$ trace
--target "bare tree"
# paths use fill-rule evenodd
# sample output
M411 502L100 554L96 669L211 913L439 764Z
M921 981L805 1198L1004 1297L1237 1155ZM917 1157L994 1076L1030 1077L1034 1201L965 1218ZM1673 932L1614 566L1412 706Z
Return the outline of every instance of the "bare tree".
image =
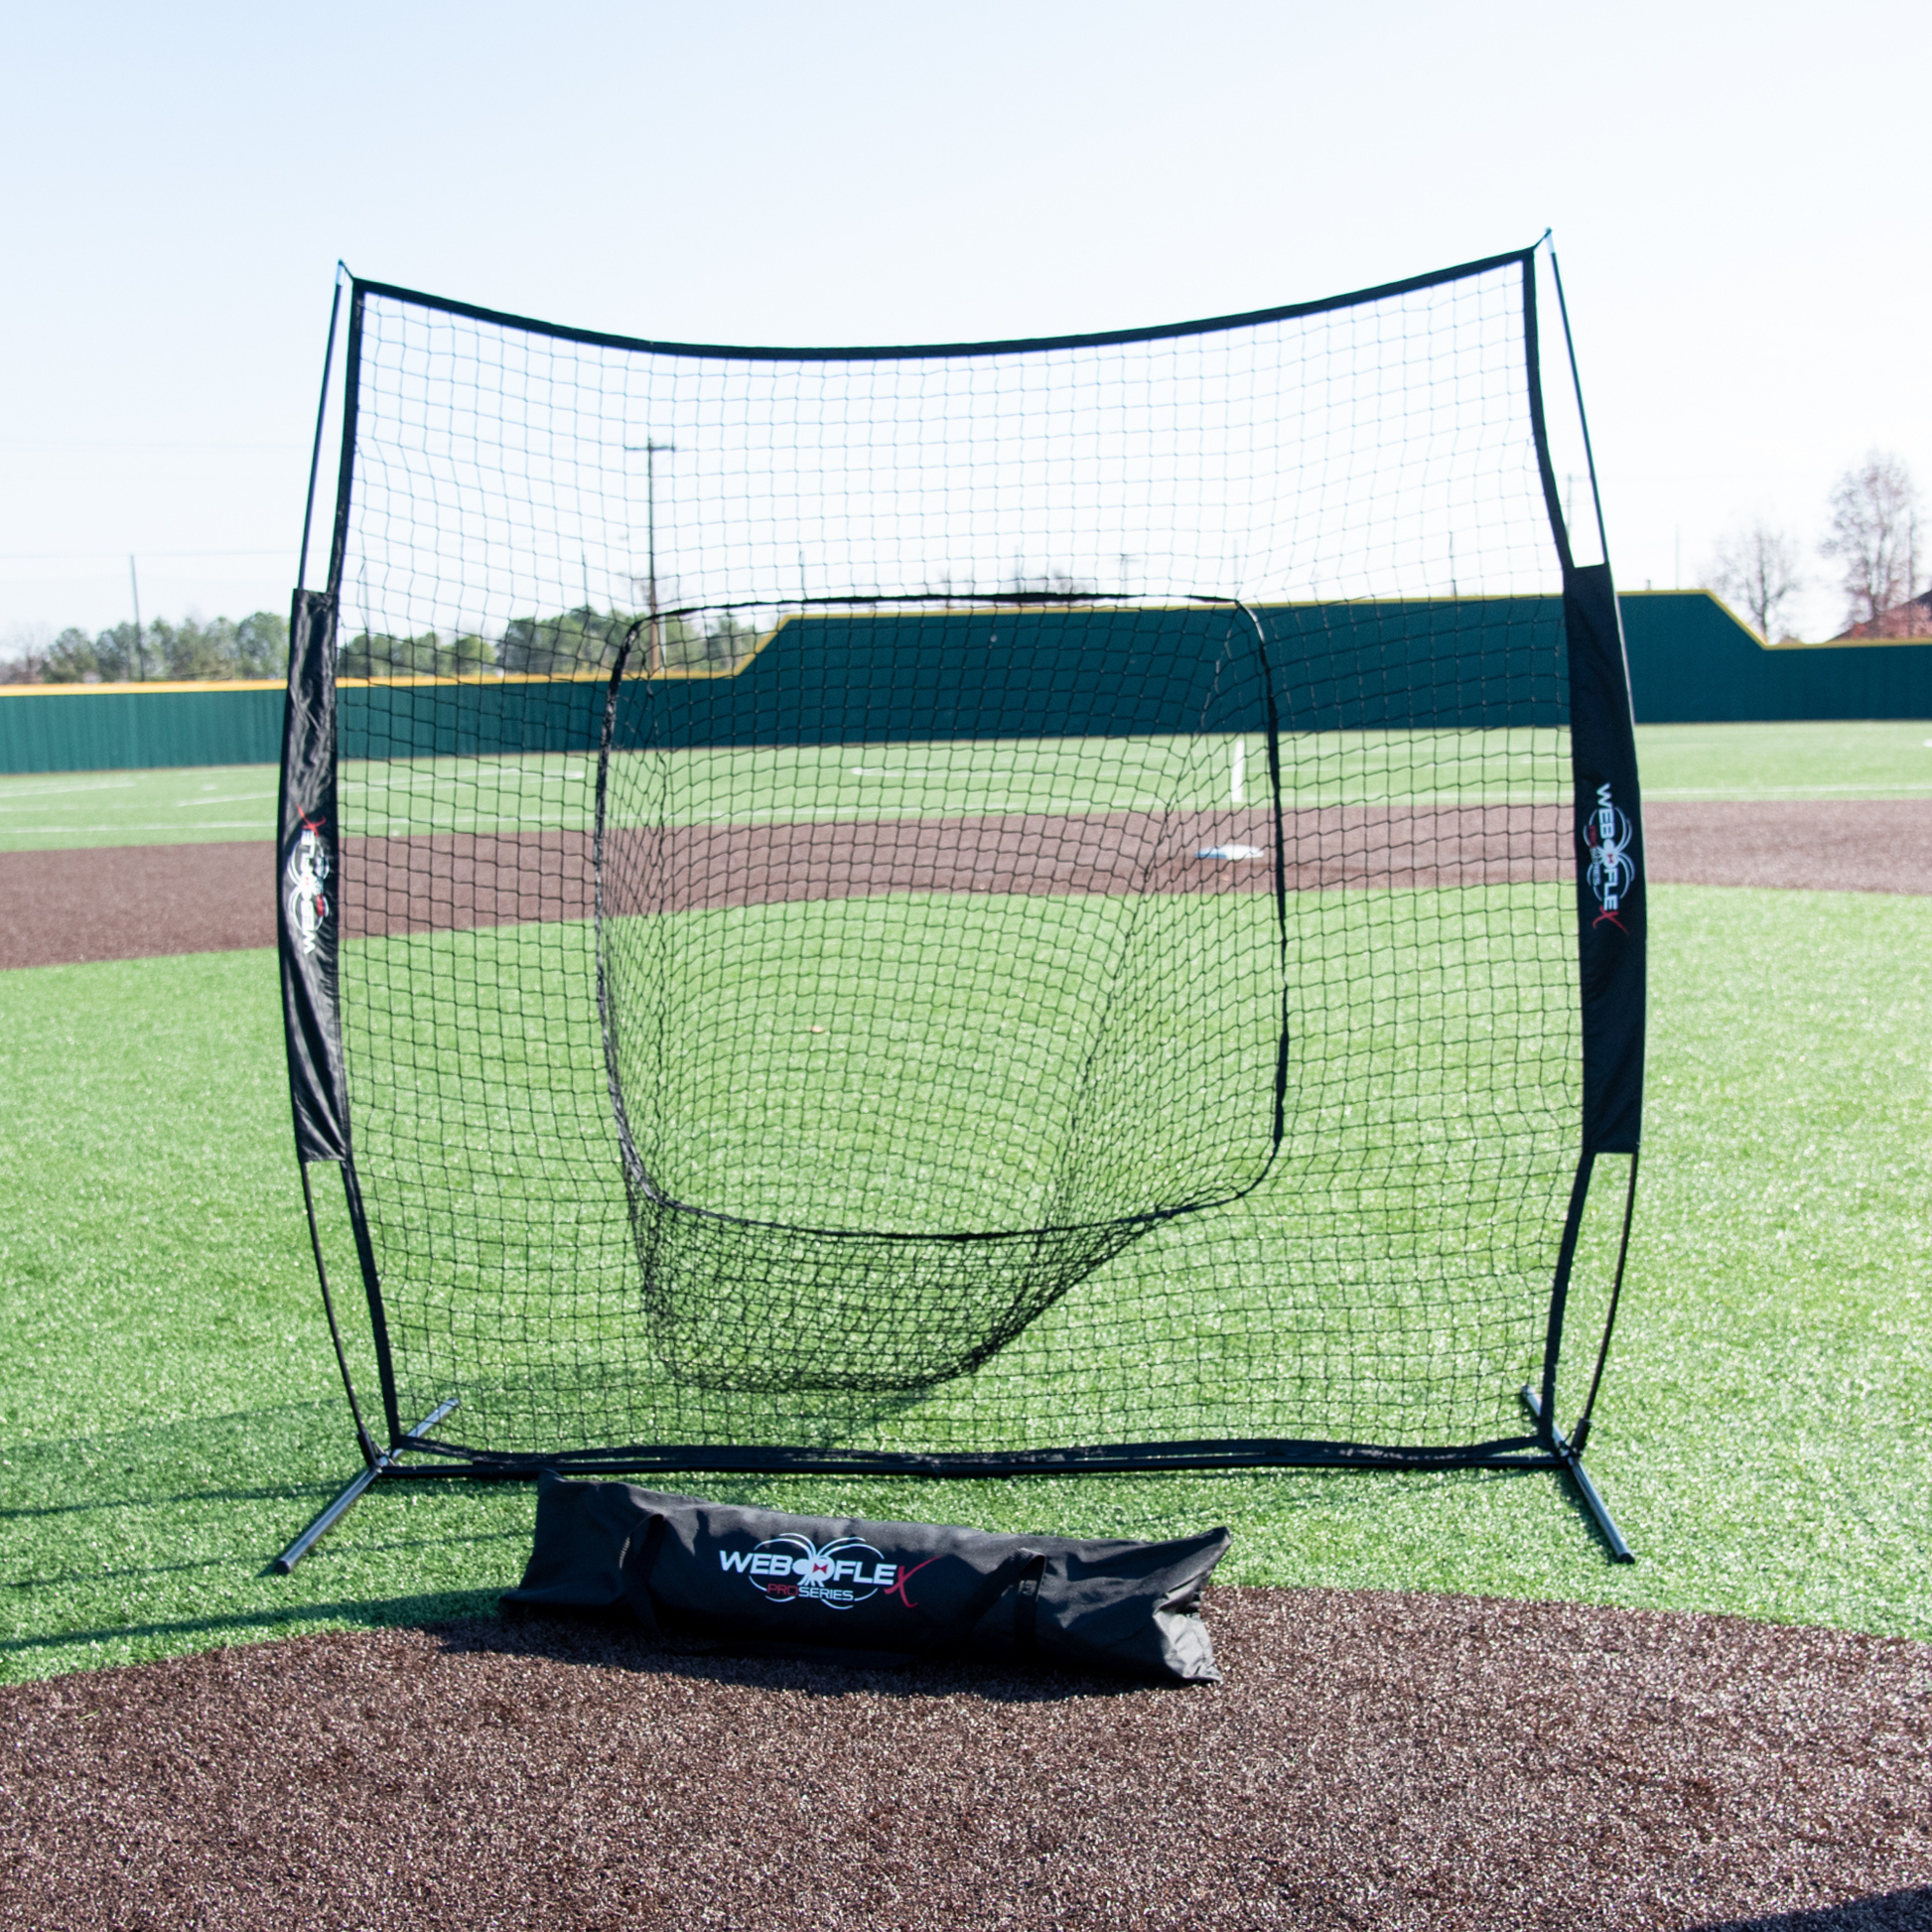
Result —
M0 684L19 684L41 682L46 671L52 632L48 625L16 624L0 642Z
M1848 603L1848 624L1882 636L1910 628L1915 614L1907 609L1917 589L1923 550L1922 511L1917 491L1906 466L1898 458L1873 450L1862 465L1842 476L1830 495L1831 532L1820 547L1823 554L1839 562Z
M1803 585L1797 540L1759 518L1724 542L1717 550L1705 585L1740 609L1768 645L1789 634L1784 614Z

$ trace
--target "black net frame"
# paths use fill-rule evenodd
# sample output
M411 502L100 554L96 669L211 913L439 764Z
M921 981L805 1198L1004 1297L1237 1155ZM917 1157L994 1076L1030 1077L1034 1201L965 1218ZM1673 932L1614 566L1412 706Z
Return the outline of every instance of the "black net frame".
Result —
M1545 423L1533 248L1322 302L1157 329L997 344L859 349L702 347L565 330L353 277L329 585L297 596L283 787L280 930L297 1140L321 1272L310 1164L341 1168L389 1443L378 1449L337 1343L370 1467L408 1448L414 1473L520 1473L536 1467L958 1474L1300 1464L1567 1466L1554 1405L1577 1243L1598 1157L1625 1153L1634 1196L1642 1060L1644 875L1627 681L1608 568L1574 559ZM728 463L662 527L655 465L684 438ZM1034 522L1063 546L1029 565L997 551ZM885 1041L831 1061L858 1000ZM807 537L797 507L815 484L832 506ZM912 1023L932 1011L959 1024L950 1049ZM898 778L891 810L847 780ZM731 1106L747 1090L768 1100L752 1132ZM779 1011L796 1038L745 1047ZM633 473L609 458L643 456L643 557ZM1055 439L1098 446L1051 475ZM598 538L633 566L619 596ZM490 577L507 554L522 612Z

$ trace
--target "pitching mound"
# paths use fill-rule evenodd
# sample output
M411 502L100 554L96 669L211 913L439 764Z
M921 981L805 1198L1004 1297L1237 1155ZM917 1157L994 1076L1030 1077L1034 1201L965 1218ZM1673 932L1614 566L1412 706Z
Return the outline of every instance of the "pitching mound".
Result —
M1775 1925L1794 1932L1872 1932L1932 1924L1932 1646L1721 1618L1434 1596L1216 1588L1207 1607L1228 1681L1208 1691L1145 1690L1070 1678L931 1668L902 1674L663 1654L624 1632L546 1621L310 1637L7 1689L0 1923L50 1928L435 1928L867 1927L1569 1929Z

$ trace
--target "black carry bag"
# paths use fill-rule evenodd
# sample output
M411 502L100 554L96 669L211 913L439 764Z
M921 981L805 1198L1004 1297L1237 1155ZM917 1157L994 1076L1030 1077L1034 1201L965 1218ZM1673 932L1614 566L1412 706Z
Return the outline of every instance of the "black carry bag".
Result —
M805 1517L658 1492L620 1482L575 1481L546 1471L540 1478L534 1548L521 1585L502 1598L506 1607L608 1611L626 1605L654 1637L883 1666L955 1656L1000 1663L1031 1662L1177 1683L1218 1682L1211 1642L1197 1611L1203 1586L1231 1541L1225 1528L1167 1543L995 1535L968 1528Z

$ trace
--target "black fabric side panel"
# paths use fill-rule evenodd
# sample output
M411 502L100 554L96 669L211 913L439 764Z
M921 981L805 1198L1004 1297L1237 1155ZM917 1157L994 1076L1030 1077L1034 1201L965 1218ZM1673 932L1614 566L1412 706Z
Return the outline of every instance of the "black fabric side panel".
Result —
M290 629L290 674L283 746L278 842L278 936L293 1115L298 1154L302 1162L344 1162L348 1151L338 982L339 908L335 751L334 600L322 593L296 593Z
M1607 564L1567 571L1565 602L1571 692L1573 767L1577 815L1579 935L1584 1055L1583 1147L1586 1154L1638 1152L1641 1128L1646 998L1646 877L1631 699L1618 609Z

